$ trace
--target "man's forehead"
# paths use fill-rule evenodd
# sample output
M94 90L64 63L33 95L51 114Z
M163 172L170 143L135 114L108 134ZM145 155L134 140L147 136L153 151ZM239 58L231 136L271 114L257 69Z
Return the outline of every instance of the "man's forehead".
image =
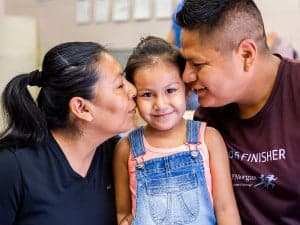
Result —
M213 44L214 42L209 40L207 36L205 35L201 35L198 30L188 30L184 29L182 30L181 39L182 43L181 52L184 57L186 60L190 60L192 61L196 59L199 60L205 60L208 56L209 55L215 54L216 52L215 46Z
M191 60L196 57L197 52L199 52L200 48L201 48L199 40L199 35L194 31L183 31L182 34L181 38L182 42L181 52L182 54L186 59L187 60Z
M199 32L196 30L192 30L182 29L181 36L181 38L182 46L186 48L192 46L196 45L200 43L200 39Z

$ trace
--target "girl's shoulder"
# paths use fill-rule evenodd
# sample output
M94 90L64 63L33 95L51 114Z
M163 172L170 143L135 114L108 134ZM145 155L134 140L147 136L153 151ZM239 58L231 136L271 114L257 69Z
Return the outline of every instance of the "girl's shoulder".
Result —
M126 136L122 138L117 142L115 149L115 152L114 153L115 157L121 158L125 158L123 159L128 160L130 152L130 145L129 141L128 136Z
M226 147L223 138L218 130L213 127L207 126L205 130L204 137L205 142L207 146L208 150L210 153L211 154L213 152L226 151Z
M130 146L129 140L128 136L124 136L126 137L121 137L123 138L119 139L116 145L117 150L118 149L121 148L125 148Z
M210 126L206 126L206 123L205 125L205 134L204 132L205 139L210 138L222 138L222 137L219 131L215 128Z

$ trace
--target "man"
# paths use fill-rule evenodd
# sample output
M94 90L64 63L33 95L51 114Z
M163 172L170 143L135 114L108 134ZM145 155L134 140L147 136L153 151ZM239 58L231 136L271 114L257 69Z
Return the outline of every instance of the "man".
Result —
M261 14L252 0L186 0L182 9L177 15L177 23L183 28L181 36L182 46L182 52L187 61L183 77L184 81L189 83L198 96L200 107L195 115L195 119L206 120L210 125L219 129L223 136L227 146L232 170L232 179L243 225L277 225L282 224L291 225L300 224L300 99L300 61L285 59L277 55L272 55L267 46L265 32Z

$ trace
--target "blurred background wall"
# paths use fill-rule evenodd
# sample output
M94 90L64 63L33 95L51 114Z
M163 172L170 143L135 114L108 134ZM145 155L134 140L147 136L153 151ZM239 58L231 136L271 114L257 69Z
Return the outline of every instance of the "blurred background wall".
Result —
M113 21L110 13L108 22L102 23L97 23L93 17L93 10L96 1L102 0L89 0L90 6L90 21L80 25L76 21L76 4L81 0L0 0L0 13L7 15L20 16L29 16L36 20L37 26L37 38L38 52L42 55L51 47L58 43L66 41L79 40L79 41L90 40L104 44L116 52L122 54L136 45L140 37L150 34L166 37L170 24L170 18L160 19L155 18L154 7L156 2L163 4L164 0L150 0L151 13L150 18L143 20L136 20L132 17L134 4L135 0L129 0L130 4L130 16L128 20L121 22ZM261 9L265 22L267 32L274 31L278 33L293 44L298 51L300 50L300 25L296 22L300 20L300 0L275 1L273 0L255 0L258 6ZM170 0L173 10L179 0ZM115 0L109 0L111 9Z
M135 45L141 36L151 34L165 37L169 28L170 18L162 19L157 19L154 15L154 10L155 0L150 0L151 11L151 15L150 19L138 21L132 18L132 10L130 10L130 17L127 21L121 22L116 22L111 19L111 14L109 21L104 23L98 23L93 20L93 7L96 0L90 0L91 12L91 20L84 24L80 24L76 23L76 3L80 0L0 0L5 3L5 14L8 15L30 16L36 19L38 24L38 36L40 49L41 53L60 42L75 40L93 40L107 45L113 49L130 49ZM256 0L257 5L261 10L264 18L267 31L274 31L291 41L299 52L300 47L300 25L296 22L300 20L300 0L275 1L273 0ZM175 7L177 0L171 0L173 9ZM129 0L131 7L134 5L134 0ZM111 3L115 0L110 0Z
M61 42L77 40L80 41L90 40L98 42L107 46L112 49L120 51L129 49L136 45L140 37L150 34L166 37L168 31L170 22L170 18L162 19L156 19L152 14L150 19L137 21L132 18L132 16L126 21L118 22L113 21L111 13L110 13L108 22L102 23L97 23L93 18L93 3L96 1L90 0L91 11L90 9L91 17L89 22L82 24L76 23L76 0L6 0L5 14L12 15L32 16L37 20L38 24L39 49L42 54L51 47ZM172 4L172 8L175 8L176 2L175 0L171 0ZM154 6L154 0L150 0L152 9ZM113 0L110 0L110 10L112 7ZM133 0L129 1L133 4ZM132 14L132 10L129 12Z
M4 4L4 0L0 0L0 16L3 16L4 14L4 6L5 8Z

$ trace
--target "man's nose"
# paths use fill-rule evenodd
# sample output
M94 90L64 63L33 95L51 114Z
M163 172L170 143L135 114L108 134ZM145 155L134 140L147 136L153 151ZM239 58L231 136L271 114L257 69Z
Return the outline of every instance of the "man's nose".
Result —
M197 78L196 73L191 67L188 63L187 63L184 70L183 75L182 77L184 82L187 83L189 83L195 81Z

